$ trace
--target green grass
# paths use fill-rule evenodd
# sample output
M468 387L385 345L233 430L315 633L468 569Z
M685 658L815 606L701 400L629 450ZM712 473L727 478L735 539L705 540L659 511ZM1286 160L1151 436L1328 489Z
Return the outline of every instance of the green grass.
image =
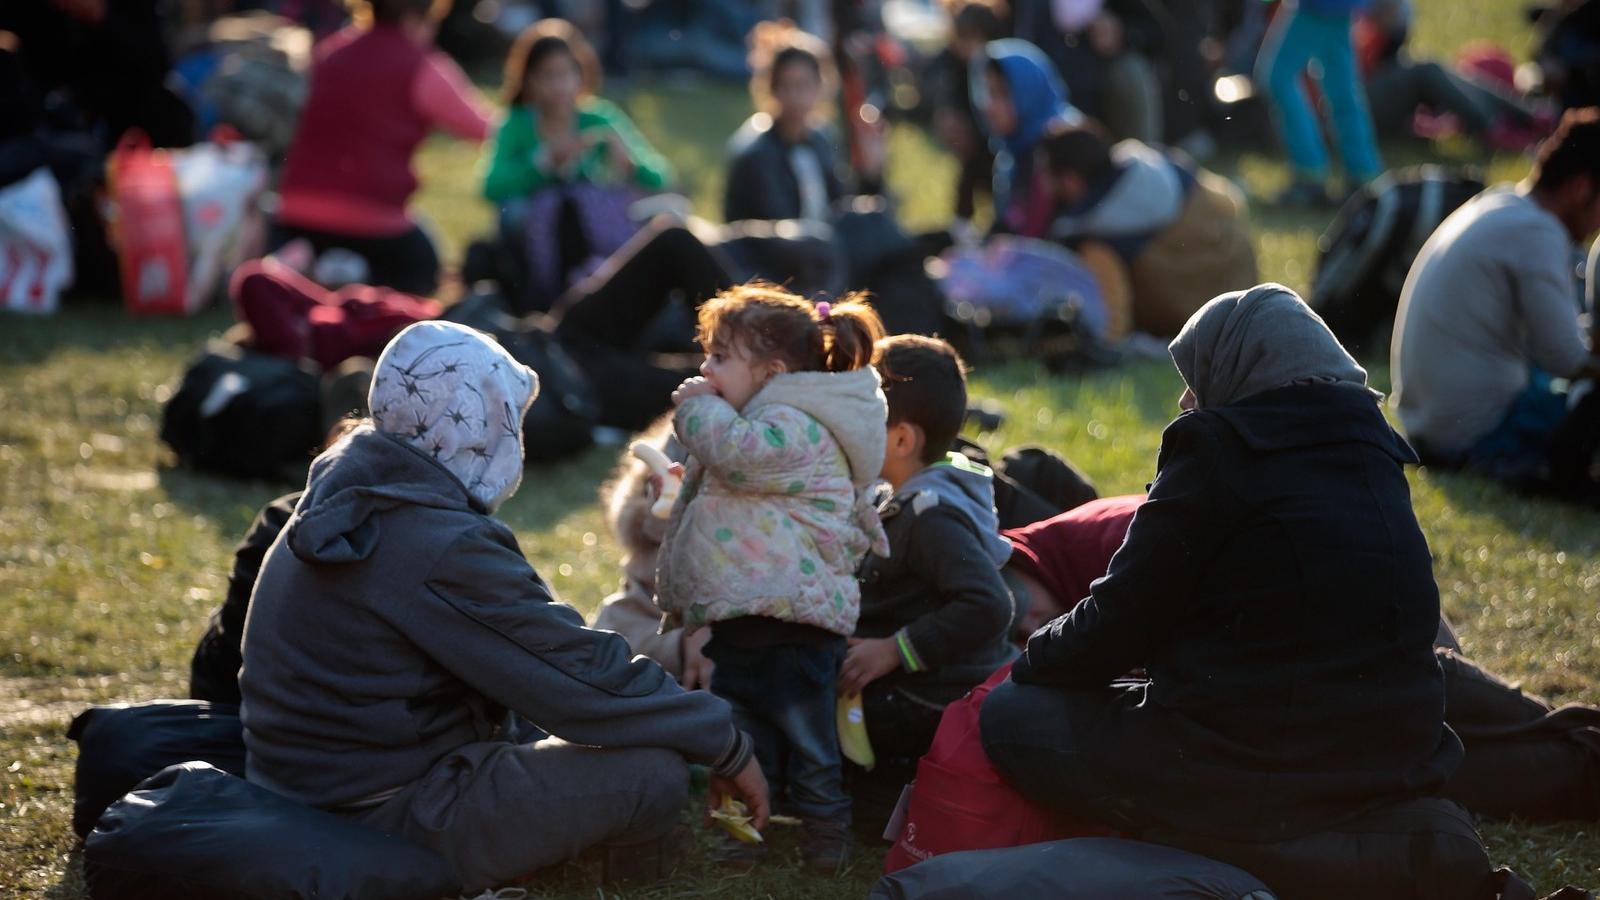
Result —
M163 400L203 338L231 324L223 309L188 320L128 320L114 306L76 305L52 319L0 318L0 860L0 897L85 897L69 824L74 751L63 735L68 719L87 703L183 696L192 644L224 590L231 549L257 508L290 485L228 481L168 468L157 439ZM1600 517L1517 496L1470 479L1419 471L1412 476L1417 512L1432 546L1445 606L1472 658L1554 700L1600 703L1600 608L1591 600L1600 584ZM1076 378L1056 377L1029 363L981 367L973 379L974 394L1001 404L1008 417L993 445L1033 442L1057 449L1076 461L1106 494L1139 491L1151 475L1161 429L1173 413L1180 382L1169 364L1150 362ZM618 552L593 499L614 458L603 450L569 462L530 470L521 492L503 511L532 560L565 599L587 612L616 584ZM639 123L676 164L698 210L720 209L722 145L746 112L739 87L697 85L639 88L625 99ZM716 871L696 853L672 882L635 896L796 897L863 895L877 873L881 850L870 843L838 883L802 872L792 837L778 831L774 859L748 876ZM1514 865L1547 890L1564 881L1600 884L1600 825L1551 826L1491 825L1483 829L1497 863ZM426 185L418 204L440 229L452 259L492 218L476 198L474 152L442 141L429 144L420 163ZM940 224L949 208L954 167L921 132L902 128L892 136L892 186L901 218L914 227ZM1416 36L1421 49L1448 50L1475 36L1489 36L1525 50L1529 38L1512 2L1424 3ZM1310 278L1320 217L1256 212L1263 277L1304 289ZM1287 173L1266 140L1259 151L1233 154L1213 166L1261 194L1283 185ZM1391 164L1444 157L1489 163L1496 178L1518 178L1524 164L1510 157L1483 161L1455 143L1386 147ZM595 897L595 888L569 869L541 886L552 897ZM1379 387L1388 372L1380 359L1372 367Z

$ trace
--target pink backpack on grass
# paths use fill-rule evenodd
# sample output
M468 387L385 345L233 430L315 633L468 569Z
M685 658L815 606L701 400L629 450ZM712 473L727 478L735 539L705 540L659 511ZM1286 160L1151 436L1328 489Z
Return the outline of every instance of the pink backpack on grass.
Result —
M1113 835L1110 829L1056 813L1033 802L1004 781L983 750L979 732L979 713L987 694L1011 675L1009 662L961 699L946 707L928 753L919 761L916 778L910 788L903 825L885 860L885 873L891 873L941 854L967 850L1002 848L1079 837Z

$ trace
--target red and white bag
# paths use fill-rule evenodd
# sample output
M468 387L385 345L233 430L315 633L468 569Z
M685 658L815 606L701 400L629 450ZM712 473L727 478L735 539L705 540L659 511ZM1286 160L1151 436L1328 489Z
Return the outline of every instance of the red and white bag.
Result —
M228 271L258 246L262 234L258 201L269 176L266 162L259 150L246 142L227 140L206 142L181 150L155 150L143 134L133 130L124 136L108 162L113 243L117 250L126 310L135 315L191 315L207 305L217 293Z
M48 168L41 168L27 177L0 190L0 310L45 314L56 312L61 292L71 285L74 273L71 233L57 183Z
M958 851L1000 848L1080 837L1110 835L1111 830L1055 813L1033 802L1004 781L983 750L979 732L980 707L991 690L1010 676L1011 664L1007 664L966 696L946 707L929 750L918 763L917 773L904 804L904 821L885 859L884 871L889 874L935 856Z

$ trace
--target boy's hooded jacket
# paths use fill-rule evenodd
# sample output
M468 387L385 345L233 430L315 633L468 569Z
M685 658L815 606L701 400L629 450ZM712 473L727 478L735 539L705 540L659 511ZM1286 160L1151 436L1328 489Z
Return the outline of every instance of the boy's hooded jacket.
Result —
M901 669L874 683L873 688L901 687L913 691L920 700L941 705L958 698L1016 654L1007 640L1015 603L999 572L1012 553L1011 543L1000 535L991 470L953 452L946 461L931 465L911 477L880 505L879 512L888 537L889 555L870 555L861 565L862 608L857 637L895 639L901 656Z
M676 435L692 455L661 551L657 583L662 608L684 616L691 627L747 616L762 616L814 626L846 637L854 632L859 610L859 586L853 573L866 551L887 552L886 540L871 501L870 486L878 480L885 449L887 407L876 370L865 367L841 373L805 372L775 375L739 412L718 396L696 396L681 404L675 414Z
M494 726L507 708L569 742L605 747L656 747L677 750L691 761L733 766L749 744L733 726L727 703L704 692L686 693L654 663L634 657L622 637L585 628L579 613L559 603L523 556L510 529L486 512L510 493L521 471L520 421L534 394L534 374L471 329L430 321L402 331L379 360L370 398L378 428L360 427L316 459L294 515L265 557L247 618L240 682L249 779L292 799L324 808L379 801L423 776L443 755L470 743L501 738Z

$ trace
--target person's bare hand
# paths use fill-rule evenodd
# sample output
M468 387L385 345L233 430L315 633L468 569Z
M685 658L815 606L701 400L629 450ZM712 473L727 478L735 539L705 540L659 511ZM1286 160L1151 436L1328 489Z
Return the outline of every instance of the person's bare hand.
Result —
M741 771L732 777L714 775L710 777L706 804L706 822L710 823L710 812L721 805L723 797L729 796L744 803L751 818L750 825L760 832L767 826L770 813L770 804L768 783L757 760L753 755Z
M671 401L675 407L693 397L718 394L715 388L706 378L701 376L695 376L685 380L671 395Z
M549 140L548 145L549 160L556 169L562 169L568 166L581 153L586 149L587 144L581 135L575 133Z
M630 181L633 177L637 167L636 163L628 149L618 134L611 132L607 141L610 162L619 181Z
M1124 31L1121 21L1112 13L1103 11L1092 20L1086 29L1086 37L1092 49L1099 55L1103 57L1115 56L1122 51L1124 44Z
M838 685L838 694L845 697L857 696L870 683L892 672L900 667L899 651L894 638L851 638L848 642L848 649L840 673Z
M681 641L682 671L679 684L686 690L704 689L710 690L714 663L705 655L703 651L711 636L710 628L702 628L694 632L684 634Z
M661 497L663 486L663 479L661 475L650 473L646 479L647 490L646 497L653 502ZM667 473L680 480L684 477L685 469L682 463L676 462L670 462Z

